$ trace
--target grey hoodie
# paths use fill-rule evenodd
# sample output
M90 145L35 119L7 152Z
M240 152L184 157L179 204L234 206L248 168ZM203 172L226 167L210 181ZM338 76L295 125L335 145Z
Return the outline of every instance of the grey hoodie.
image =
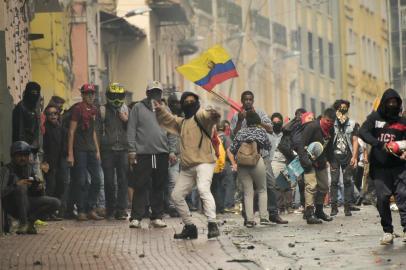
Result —
M167 133L165 129L161 128L152 109L150 100L144 98L144 100L136 104L130 112L127 130L127 136L129 149L127 150L130 152L134 152L137 154L149 154L176 153L176 147L177 139L175 135Z

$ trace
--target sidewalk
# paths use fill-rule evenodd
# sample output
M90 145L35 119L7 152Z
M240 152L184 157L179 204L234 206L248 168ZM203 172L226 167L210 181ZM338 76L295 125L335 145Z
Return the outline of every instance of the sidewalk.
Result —
M251 262L246 263L232 262L232 260L244 259L226 235L213 240L207 240L207 230L204 217L194 214L199 222L199 239L191 241L173 240L174 231L179 231L183 228L178 218L165 219L169 227L162 229L148 229L149 220L143 220L142 229L128 229L129 221L89 221L81 223L74 221L50 222L48 226L40 228L38 235L12 235L0 237L0 269L129 269L248 269L260 269L255 263Z

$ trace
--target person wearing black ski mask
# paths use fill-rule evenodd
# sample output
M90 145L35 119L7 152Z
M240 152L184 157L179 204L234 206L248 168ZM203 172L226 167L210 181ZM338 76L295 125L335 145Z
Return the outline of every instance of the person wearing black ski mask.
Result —
M41 87L38 83L34 82L28 82L23 93L23 97L21 101L17 104L13 111L12 116L12 141L25 141L29 144L35 147L39 147L40 125L40 116L39 107L40 93Z
M392 154L389 142L394 141L406 140L406 119L400 116L402 109L402 100L397 92L393 89L387 89L384 93L382 97L377 111L370 114L360 128L359 135L364 141L372 146L370 157L370 177L374 180L377 196L377 207L379 212L384 233L380 243L383 245L388 245L393 243L393 232L392 219L390 207L390 197L394 194L399 211L401 222L403 229L403 242L406 242L406 161Z
M199 97L195 94L191 92L184 92L181 97L180 102L185 117L174 116L169 112L159 103L155 101L156 109L156 117L160 125L166 129L167 131L180 136L181 141L180 146L180 174L176 181L175 187L172 193L172 199L177 211L181 217L185 225L182 232L174 234L174 239L196 239L198 236L197 228L194 224L187 204L185 198L192 190L192 188L196 185L203 203L204 212L208 220L208 238L218 237L220 233L216 221L216 207L214 199L210 189L216 160L215 151L211 139L211 133L215 124L217 124L220 118L220 114L214 109L200 109Z

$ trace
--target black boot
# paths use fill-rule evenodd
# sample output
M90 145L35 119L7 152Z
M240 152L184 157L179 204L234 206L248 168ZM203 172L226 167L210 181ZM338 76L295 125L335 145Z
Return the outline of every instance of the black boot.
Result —
M307 224L322 224L322 220L318 219L314 214L314 210L313 207L310 206L306 208L305 212Z
M336 204L332 204L331 207L331 211L330 216L335 216L337 215L339 211L338 208Z
M212 238L217 237L221 234L220 233L216 222L209 222L208 225L208 236L207 234L208 239Z
M329 222L333 220L333 218L324 213L323 209L323 205L321 204L320 204L316 205L316 207L315 216L320 219L324 221L325 221Z
M182 232L174 235L174 239L197 239L198 237L198 232L196 226L193 224L189 224L191 225L185 225L183 228Z
M344 212L345 216L352 216L351 209L350 205L344 205Z

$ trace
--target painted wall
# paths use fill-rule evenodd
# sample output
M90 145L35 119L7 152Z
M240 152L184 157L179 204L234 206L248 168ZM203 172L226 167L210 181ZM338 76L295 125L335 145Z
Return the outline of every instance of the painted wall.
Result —
M71 81L73 78L70 66L70 56L69 21L68 14L64 12L55 12L53 13L36 13L34 20L30 23L31 33L44 33L44 38L32 42L30 47L32 71L32 78L40 84L42 88L42 94L45 100L45 105L47 104L51 96L56 95L62 97L70 104L71 94Z

